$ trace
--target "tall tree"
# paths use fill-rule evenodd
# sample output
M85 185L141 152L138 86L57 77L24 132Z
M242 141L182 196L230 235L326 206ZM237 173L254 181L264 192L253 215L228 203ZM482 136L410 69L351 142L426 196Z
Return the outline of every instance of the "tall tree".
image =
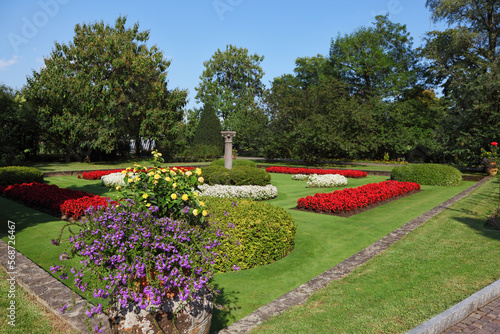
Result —
M418 59L416 53L412 48L412 38L406 30L406 26L391 22L387 16L377 16L373 26L360 28L352 33L344 36L339 36L331 42L330 54L329 58L333 73L350 87L351 93L368 99L375 96L386 98L396 98L400 96L403 90L412 86L418 78Z
M205 105L209 104L213 106L217 115L222 121L223 130L232 130L238 133L234 140L235 145L244 150L251 151L259 145L254 141L260 137L255 137L255 129L261 130L267 126L263 111L259 106L265 89L262 80L264 73L260 65L264 57L257 54L250 54L246 48L240 48L228 44L223 52L219 48L210 59L204 62L205 69L200 77L201 82L195 89L197 93L195 99Z
M148 48L149 31L139 31L138 22L131 28L126 28L126 17L119 17L113 26L98 22L91 24L76 24L73 42L66 44L57 43L49 58L45 58L45 67L38 72L34 71L25 88L25 96L36 106L48 140L67 150L67 160L72 157L80 161L94 149L98 149L108 152L112 151L120 141L129 141L134 138L140 144L142 138L157 140L175 138L175 125L182 120L182 108L186 102L187 91L181 90L168 90L166 78L170 61L164 60L162 52L154 45Z
M428 82L441 85L446 98L450 104L444 123L443 140L446 155L458 164L475 164L479 159L480 149L500 137L500 78L499 57L500 49L498 43L500 39L500 0L428 0L426 4L431 11L434 21L444 21L449 25L447 30L429 32L426 37L426 43L422 50L422 55L429 59L426 71Z
M223 138L221 135L221 124L219 118L217 117L213 108L210 104L206 104L203 108L200 117L196 130L194 135L193 144L198 145L209 145L217 147L222 153L223 143Z

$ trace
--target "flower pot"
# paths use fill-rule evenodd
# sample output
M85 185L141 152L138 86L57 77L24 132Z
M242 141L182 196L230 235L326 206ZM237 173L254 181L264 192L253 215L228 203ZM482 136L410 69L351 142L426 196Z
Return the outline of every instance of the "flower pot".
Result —
M127 307L122 308L119 303L111 310L109 319L111 328L113 334L124 333L152 333L201 334L209 334L212 316L213 306L213 295L204 288L200 293L200 300L186 303L178 299L178 295L172 299L165 300L163 304L157 310L152 313L150 309L142 309L134 302L130 302ZM182 311L178 312L174 318L174 313L179 307L183 307Z
M486 173L491 176L493 176L497 174L498 170L498 167L495 162L488 164L485 168Z

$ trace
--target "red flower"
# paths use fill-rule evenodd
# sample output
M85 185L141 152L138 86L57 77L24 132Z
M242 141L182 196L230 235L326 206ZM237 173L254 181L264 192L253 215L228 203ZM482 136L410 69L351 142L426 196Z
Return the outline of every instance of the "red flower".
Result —
M266 168L266 172L282 173L289 174L308 174L306 175L315 174L321 175L328 174L338 174L346 177L353 178L362 178L367 176L367 173L363 171L353 170L345 170L325 169L303 168L282 167L278 166L275 166Z
M496 142L491 142L491 145L496 147L497 145L498 147L498 143Z

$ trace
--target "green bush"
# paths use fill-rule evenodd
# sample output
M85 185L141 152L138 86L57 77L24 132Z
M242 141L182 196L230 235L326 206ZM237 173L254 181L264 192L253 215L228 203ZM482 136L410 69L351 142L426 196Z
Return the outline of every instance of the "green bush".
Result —
M182 161L196 162L201 161L203 162L215 159L222 154L222 149L212 145L195 145L186 147L185 151L180 155Z
M35 168L30 167L14 166L10 166L6 167L0 167L0 186L5 186L15 184L27 183L36 182L44 182L43 173L39 170Z
M242 199L205 198L205 204L209 213L211 223L220 228L231 237L223 240L216 252L228 255L217 259L215 269L221 272L231 271L234 265L243 269L247 269L271 263L288 255L294 248L296 228L293 218L285 209L265 203Z
M233 159L233 161L232 166L235 167L243 166L252 167L257 167L255 162L251 160L243 159ZM210 166L224 166L224 159L218 159L211 162Z
M415 182L424 185L431 185L442 186L459 185L462 181L462 175L460 171L452 166L436 164L409 164L411 165L396 166L391 173L391 179L404 182Z
M269 173L262 169L246 166L238 166L228 169L222 166L211 166L202 168L202 175L206 183L210 185L218 184L225 185L253 185L264 186L270 183L271 178Z

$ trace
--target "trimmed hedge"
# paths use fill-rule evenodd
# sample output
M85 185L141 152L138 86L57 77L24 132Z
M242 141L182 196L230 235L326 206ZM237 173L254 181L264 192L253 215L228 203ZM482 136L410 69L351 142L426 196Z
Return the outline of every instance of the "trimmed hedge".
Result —
M220 184L223 185L253 185L264 186L271 183L271 177L265 170L253 167L245 166L236 166L231 169L227 169L221 166L202 167L202 175L206 183L210 185Z
M257 167L255 162L251 160L241 159L233 159L233 161L232 166L235 167L243 166L254 167L256 168ZM224 159L218 159L211 162L210 166L220 166L224 167Z
M16 184L29 183L35 182L42 183L44 182L43 172L37 169L32 167L14 166L10 166L6 167L0 167L0 186L4 186Z
M209 212L211 223L220 228L231 237L224 239L216 251L221 254L227 254L227 257L219 257L214 268L221 272L233 271L233 264L242 269L247 269L271 263L288 255L294 248L296 228L293 218L285 209L265 203L242 199L229 199L211 198L205 197L205 203Z
M457 169L451 166L436 164L409 164L411 165L396 166L391 173L391 180L401 181L402 182L415 182L424 185L443 186L460 185L462 181L462 173Z

